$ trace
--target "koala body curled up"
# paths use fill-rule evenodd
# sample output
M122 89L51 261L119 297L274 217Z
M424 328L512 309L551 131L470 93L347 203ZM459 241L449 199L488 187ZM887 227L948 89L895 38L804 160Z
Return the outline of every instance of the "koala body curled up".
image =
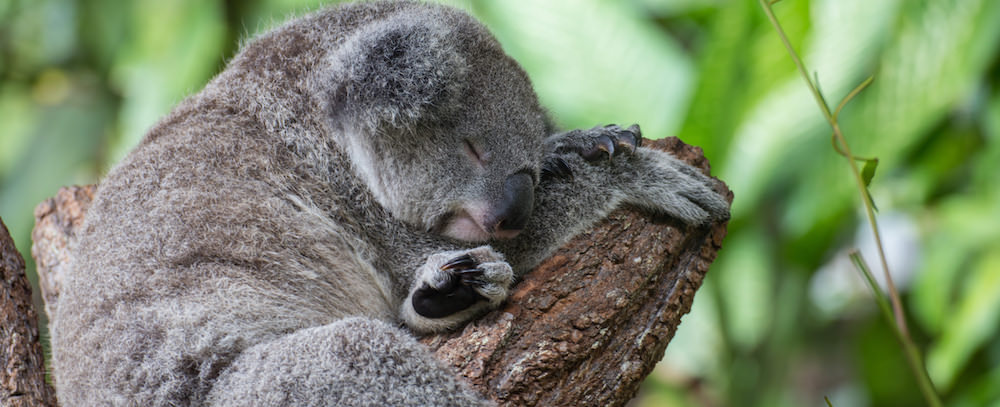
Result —
M708 178L665 153L641 148L638 128L602 127L558 133L550 125L525 74L480 23L457 9L412 2L374 2L340 6L294 20L249 42L221 74L163 118L103 181L76 243L74 271L66 276L53 324L53 359L57 394L64 405L412 405L486 405L408 333L452 329L501 303L516 279L577 233L624 203L697 225L728 216L728 203L711 190Z

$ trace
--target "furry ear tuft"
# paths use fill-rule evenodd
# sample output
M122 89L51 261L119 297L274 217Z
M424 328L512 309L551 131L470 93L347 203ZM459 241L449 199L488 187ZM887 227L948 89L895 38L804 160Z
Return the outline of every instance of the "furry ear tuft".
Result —
M367 26L355 33L333 57L334 88L331 95L331 113L335 119L344 119L356 126L372 129L385 127L406 128L422 120L443 120L458 104L464 81L466 61L455 45L453 29L425 14L415 15L397 15Z

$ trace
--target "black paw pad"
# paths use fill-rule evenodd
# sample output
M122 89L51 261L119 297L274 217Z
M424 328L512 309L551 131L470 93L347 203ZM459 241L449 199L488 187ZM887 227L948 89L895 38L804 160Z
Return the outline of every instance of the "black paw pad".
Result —
M479 263L467 254L455 258L440 266L440 270L447 273L447 280L439 287L434 287L426 283L414 292L411 302L414 309L419 315L428 318L442 318L463 310L486 298L473 289L485 284L481 279L484 271L478 268Z

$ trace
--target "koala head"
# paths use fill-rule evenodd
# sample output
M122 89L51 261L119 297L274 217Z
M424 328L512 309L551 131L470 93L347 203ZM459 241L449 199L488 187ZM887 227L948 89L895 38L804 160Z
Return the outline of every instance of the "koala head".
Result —
M348 153L355 172L363 179L378 200L394 217L410 224L455 239L475 242L513 237L523 229L531 213L534 199L533 191L538 182L543 140L550 128L527 76L480 23L463 13L443 7L415 9L387 17L359 29L330 57L332 83L328 94L330 122L339 145Z

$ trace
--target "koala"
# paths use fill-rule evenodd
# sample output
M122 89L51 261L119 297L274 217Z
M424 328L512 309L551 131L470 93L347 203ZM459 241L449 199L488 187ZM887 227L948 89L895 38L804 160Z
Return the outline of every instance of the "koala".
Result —
M728 203L712 190L709 178L665 153L642 148L639 127L602 126L587 130L557 131L539 103L526 74L479 21L450 7L405 1L344 4L293 20L248 42L221 73L156 124L133 150L105 176L72 248L77 261L66 278L51 326L54 380L63 405L191 406L446 405L489 405L414 339L415 334L453 329L502 303L516 280L562 244L621 205L630 205L698 227L728 216Z

